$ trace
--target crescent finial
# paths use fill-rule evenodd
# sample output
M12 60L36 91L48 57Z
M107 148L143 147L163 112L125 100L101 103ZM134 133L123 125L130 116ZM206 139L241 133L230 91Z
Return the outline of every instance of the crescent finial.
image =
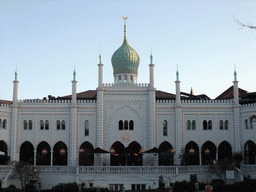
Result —
M123 19L126 20L128 17L129 16L125 17L123 15Z

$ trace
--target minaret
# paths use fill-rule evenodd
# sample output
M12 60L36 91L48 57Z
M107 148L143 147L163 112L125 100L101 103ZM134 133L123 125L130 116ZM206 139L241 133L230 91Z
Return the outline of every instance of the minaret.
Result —
M177 106L180 105L180 101L181 103L180 98L180 87L179 74L178 67L177 65L176 78L176 82L175 80L176 88L176 104Z
M103 84L103 70L102 57L100 53L99 57L98 72L99 77L98 78L97 99L97 104L96 117L97 121L96 134L96 147L99 147L103 149L105 144L103 142L104 133L103 112L104 97ZM102 164L106 162L103 162L103 155L101 156L99 158L99 156L95 158L95 165L104 165Z
M234 140L235 152L241 152L242 150L241 136L240 121L240 113L239 96L238 88L237 73L235 68L234 73L234 82L233 80L234 88L234 121Z
M180 165L180 161L179 156L181 154L182 150L183 137L182 136L183 131L182 130L182 110L181 106L180 91L180 85L179 76L178 67L177 65L176 80L175 82L176 86L176 96L175 113L175 145L176 153L174 156L174 164L176 165Z
M77 137L78 139L77 124L77 107L76 90L77 84L76 77L76 73L75 68L73 74L72 88L72 97L70 111L70 130L69 128L70 135L68 157L69 158L68 162L69 166L78 166L79 161L78 156L79 158L78 151L78 142Z
M18 160L17 144L18 128L18 85L19 81L17 79L18 73L16 67L15 75L15 79L13 82L13 100L11 112L11 130L10 139L11 143L10 148L10 159L11 161Z
M150 62L149 66L150 72L150 89L154 89L154 67L155 65L153 63L153 57L151 52L150 58Z
M239 105L239 97L238 88L237 73L235 68L234 73L234 82L233 80L234 88L234 105Z
M150 79L148 101L149 110L148 115L148 127L149 139L144 145L144 146L147 145L149 146L149 149L151 149L155 147L157 147L156 127L155 124L156 124L155 109L155 97L154 78L154 70L153 57L151 52L150 58L150 62L149 66L150 72ZM153 163L154 165L158 165L158 159L159 158L155 157L153 159L154 162ZM144 158L145 160L147 159L145 158ZM146 162L143 163L146 164ZM151 163L152 165L152 162Z
M98 88L102 89L103 87L103 67L104 65L102 63L102 56L100 52L99 58L98 71Z

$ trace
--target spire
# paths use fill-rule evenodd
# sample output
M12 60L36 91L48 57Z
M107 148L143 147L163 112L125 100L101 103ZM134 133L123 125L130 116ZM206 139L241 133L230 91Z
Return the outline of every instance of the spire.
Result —
M74 63L74 68L73 77L73 81L76 81L76 76L75 65Z
M100 49L99 62L99 64L102 64L102 60L101 49Z
M15 81L17 81L17 74L18 76L17 68L17 64L16 66L15 77Z
M234 67L234 81L237 81L237 75L236 68L236 64Z
M152 52L151 50L150 59L150 64L153 64L153 57Z
M193 88L191 87L190 95L194 95Z
M123 19L125 20L124 29L124 39L126 40L127 39L126 26L126 21L128 17L124 17L123 15Z
M179 76L178 65L177 63L177 68L176 77L176 81L179 81Z

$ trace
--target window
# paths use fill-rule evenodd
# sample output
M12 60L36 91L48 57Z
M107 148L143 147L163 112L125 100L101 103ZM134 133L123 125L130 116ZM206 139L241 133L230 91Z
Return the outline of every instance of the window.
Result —
M225 123L225 130L229 129L228 128L228 120L226 120Z
M253 119L250 119L250 129L253 129Z
M119 83L121 80L121 75L119 75Z
M85 136L89 136L89 121L87 119L85 122Z
M24 119L23 124L24 130L27 130L27 121L25 120Z
M129 123L129 130L134 130L134 121L132 119Z
M249 120L245 119L245 128L248 129L248 121Z
M64 130L65 130L65 122L66 121L62 120L61 125L61 129Z
M40 129L43 130L44 128L44 121L42 120L40 120Z
M47 119L45 122L45 130L49 130L49 121Z
M60 130L60 121L58 119L56 122L56 129L59 130Z
M189 119L187 122L187 130L191 130L191 123Z
M128 121L126 119L124 122L124 130L128 130Z
M0 119L0 129L2 126L2 119Z
M165 119L163 122L163 136L167 136L167 121Z
M196 130L196 121L194 119L192 122L192 130Z
M208 122L208 130L212 130L212 121L210 119Z
M207 130L207 121L205 119L203 122L203 130Z
M220 130L223 130L223 121L221 119L220 122L219 126Z
M133 83L133 76L131 74L130 78L130 82Z
M124 78L124 82L127 82L127 75L125 75Z
M32 130L32 125L33 127L32 121L33 120L29 120L29 130Z
M7 126L7 120L5 118L3 121L3 126L2 124L3 128L4 130Z
M123 121L121 119L119 122L119 130L123 130Z

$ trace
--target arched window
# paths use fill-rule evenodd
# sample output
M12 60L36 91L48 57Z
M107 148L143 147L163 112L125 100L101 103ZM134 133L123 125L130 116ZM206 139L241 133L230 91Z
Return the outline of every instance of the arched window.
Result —
M163 122L163 136L167 136L167 121L165 119Z
M225 123L225 128L227 131L228 127L228 120L226 120Z
M205 119L203 122L203 130L207 130L207 121Z
M192 122L192 130L196 130L196 121L194 119Z
M124 122L124 130L128 130L128 121L126 119Z
M0 128L2 128L2 119L0 119Z
M189 119L187 122L187 130L191 130L191 123Z
M119 130L123 130L123 121L121 119L119 122Z
M32 125L33 127L32 121L33 120L29 120L29 130L32 130Z
M250 129L253 129L253 119L250 119Z
M65 130L65 120L62 120L61 127L62 130Z
M223 122L224 121L220 120L219 129L222 130L223 130Z
M56 129L59 130L60 130L60 121L58 119L56 122Z
M125 75L124 78L124 82L127 82L127 75Z
M89 121L87 119L85 122L85 136L89 136Z
M7 126L7 120L5 118L3 121L3 128L4 130Z
M210 119L208 122L208 130L212 130L212 121Z
M249 120L245 119L245 128L248 129L248 121Z
M133 76L131 74L130 78L130 82L133 83Z
M47 119L45 122L45 130L49 130L49 121Z
M44 121L42 120L40 120L40 129L43 130L44 128Z
M134 130L134 121L132 119L129 123L129 130Z
M25 120L24 119L23 124L24 130L27 130L27 121Z

